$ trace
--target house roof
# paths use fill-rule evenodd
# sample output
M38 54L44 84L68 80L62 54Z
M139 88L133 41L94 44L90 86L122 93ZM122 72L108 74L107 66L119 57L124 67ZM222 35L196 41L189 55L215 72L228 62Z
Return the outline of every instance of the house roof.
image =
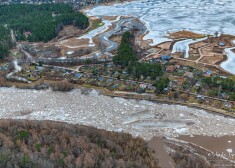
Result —
M170 60L171 58L171 56L165 55L161 56L161 59L166 60Z
M83 75L80 73L78 73L74 75L75 77L79 78Z
M24 32L24 34L29 35L33 34L29 31L26 32Z
M175 67L173 65L169 65L166 67L166 71L174 71Z

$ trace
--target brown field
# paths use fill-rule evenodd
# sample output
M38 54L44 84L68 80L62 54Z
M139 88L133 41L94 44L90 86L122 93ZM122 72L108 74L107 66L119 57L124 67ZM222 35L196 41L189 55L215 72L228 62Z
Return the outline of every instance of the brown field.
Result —
M173 42L165 42L158 45L159 48L160 46L160 48L169 50L172 43Z
M188 38L201 38L206 36L202 34L199 34L185 30L183 30L181 31L168 33L169 37L169 38L173 39Z
M60 32L58 36L60 37L61 36L71 36L77 34L79 34L81 30L74 26L70 25L69 26L65 26L61 32Z
M70 38L71 39L64 40L57 43L56 45L61 46L67 48L79 48L83 46L88 46L89 44L89 39L84 39Z
M206 56L201 59L200 62L206 63L209 64L215 64L219 61L223 59L223 55L215 55L217 56L209 57L211 56Z

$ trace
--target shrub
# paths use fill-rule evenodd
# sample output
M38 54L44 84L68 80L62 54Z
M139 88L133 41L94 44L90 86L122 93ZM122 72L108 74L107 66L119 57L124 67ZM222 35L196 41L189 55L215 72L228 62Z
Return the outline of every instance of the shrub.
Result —
M73 90L74 88L72 84L66 81L61 81L63 82L58 82L50 84L50 88L51 87L53 91L60 91L67 92Z

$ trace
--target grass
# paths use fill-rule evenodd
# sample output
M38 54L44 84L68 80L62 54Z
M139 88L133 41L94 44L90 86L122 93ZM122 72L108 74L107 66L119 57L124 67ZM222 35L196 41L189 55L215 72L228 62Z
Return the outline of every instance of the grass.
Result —
M92 21L92 24L91 28L89 32L93 30L98 28L99 27L103 26L104 24L105 23L101 22L101 20L97 19L99 20L96 20Z
M18 134L17 138L20 139L27 139L29 137L29 133L27 131L23 130L22 130L18 132Z

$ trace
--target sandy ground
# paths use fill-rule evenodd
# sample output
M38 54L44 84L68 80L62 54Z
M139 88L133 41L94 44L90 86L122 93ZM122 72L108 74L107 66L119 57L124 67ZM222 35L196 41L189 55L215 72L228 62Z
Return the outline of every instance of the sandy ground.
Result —
M97 91L93 90L86 94L82 94L81 90L77 90L67 93L47 91L25 90L21 90L13 88L0 88L0 118L26 119L51 120L62 121L72 123L76 123L94 126L98 128L106 129L112 131L122 131L130 133L135 136L140 136L148 140L155 136L163 136L174 137L182 134L185 135L211 135L215 136L234 135L235 120L226 118L222 116L214 115L201 110L175 105L158 104L147 101L128 100L121 98L113 98L103 95L99 95Z

